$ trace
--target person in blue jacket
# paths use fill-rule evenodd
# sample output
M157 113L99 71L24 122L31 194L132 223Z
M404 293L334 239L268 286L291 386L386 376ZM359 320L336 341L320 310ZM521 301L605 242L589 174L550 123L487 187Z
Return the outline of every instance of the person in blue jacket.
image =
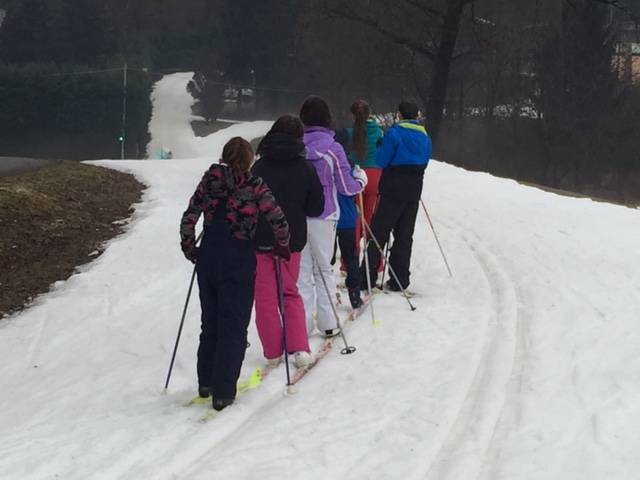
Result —
M410 282L410 265L414 228L422 192L424 173L432 153L432 141L424 127L417 122L418 108L415 102L403 101L398 108L399 122L388 131L377 153L377 164L383 171L379 187L379 204L370 228L384 250L390 235L393 231L394 242L390 250L389 263L397 275L400 286L393 277L383 286L392 291L399 291L401 287L406 289ZM377 284L378 268L380 260L380 252L372 241L368 249L370 272L366 271L365 262L361 264L362 278L366 279L366 273L370 275L372 285Z
M355 197L338 194L338 202L340 209L340 215L337 227L337 241L346 273L345 286L347 287L350 303L353 309L357 309L362 307L363 303L360 292L362 287L361 282L361 275L359 265L359 254L357 234L357 228L359 217ZM349 137L349 133L347 129L341 129L336 131L336 141L341 144L346 152L350 151L349 146L350 142ZM356 169L361 167L354 165L349 157L350 165Z

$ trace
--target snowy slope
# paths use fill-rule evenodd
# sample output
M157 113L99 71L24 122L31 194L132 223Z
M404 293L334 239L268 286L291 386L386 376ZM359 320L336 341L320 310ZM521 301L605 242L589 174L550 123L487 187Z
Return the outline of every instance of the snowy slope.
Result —
M193 117L191 110L193 99L187 91L186 86L193 75L190 71L166 76L154 86L152 94L153 109L149 127L152 138L147 147L147 154L148 158L154 158L163 147L168 148L176 159L187 159L202 158L213 159L218 157L225 142L233 136L241 134L250 139L264 134L270 126L270 122L253 122L252 127L245 125L243 129L232 128L226 129L224 133L204 138L195 136L189 122Z
M191 270L178 249L178 220L201 174L231 136L256 137L269 127L264 123L237 125L204 139L196 139L188 128L190 98L182 93L190 75L178 74L164 78L155 89L153 139L172 149L176 156L200 158L165 161L104 161L98 163L137 174L149 187L127 233L116 239L99 259L43 297L29 310L0 322L0 479L158 478L280 479L284 476L307 479L638 479L640 438L640 339L638 323L640 312L640 211L554 195L485 174L471 173L435 161L429 166L424 196L455 275L449 278L423 214L416 225L413 278L418 311L411 313L401 297L394 295L376 297L375 309L382 326L373 327L368 313L347 329L347 339L359 349L352 357L333 352L301 383L298 394L283 398L284 370L275 371L260 389L249 393L207 425L197 421L206 409L182 405L194 395L198 316L197 301L191 305L169 393L162 389ZM253 326L242 379L262 363L259 342Z

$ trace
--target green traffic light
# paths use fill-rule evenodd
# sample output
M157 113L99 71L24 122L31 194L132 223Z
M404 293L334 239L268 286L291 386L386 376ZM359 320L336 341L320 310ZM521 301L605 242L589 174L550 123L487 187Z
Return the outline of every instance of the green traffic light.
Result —
M124 137L122 136L120 136L119 139L120 142L123 142L124 141Z

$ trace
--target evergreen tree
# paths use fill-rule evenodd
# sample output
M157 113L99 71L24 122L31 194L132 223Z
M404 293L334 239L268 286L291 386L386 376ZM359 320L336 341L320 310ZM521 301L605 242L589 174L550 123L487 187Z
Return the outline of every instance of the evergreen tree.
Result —
M6 12L0 37L0 61L10 63L39 61L42 57L39 52L42 44L46 37L47 9L44 2L36 0L6 0L3 6Z

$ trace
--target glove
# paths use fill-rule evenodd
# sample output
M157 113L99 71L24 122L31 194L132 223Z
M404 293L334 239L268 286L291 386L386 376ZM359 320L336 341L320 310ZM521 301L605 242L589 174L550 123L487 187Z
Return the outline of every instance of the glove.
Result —
M290 261L291 255L290 249L288 244L284 245L278 244L276 244L273 249L273 253L275 256L280 258L286 261Z
M368 180L367 174L366 173L363 169L356 165L353 169L352 174L353 178L361 184L363 189L367 186Z
M185 257L191 262L195 264L197 259L199 248L197 247L192 247L192 248L184 250L183 252Z

